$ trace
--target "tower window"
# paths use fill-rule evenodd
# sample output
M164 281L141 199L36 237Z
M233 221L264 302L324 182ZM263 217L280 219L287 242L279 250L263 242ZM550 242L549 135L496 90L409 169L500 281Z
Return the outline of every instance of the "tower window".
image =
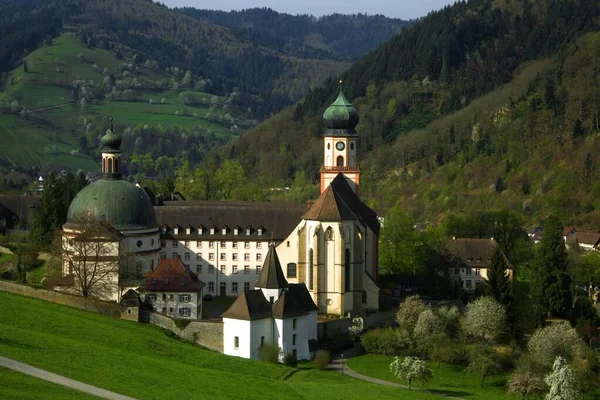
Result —
M108 161L108 172L111 173L113 172L113 162L112 158L109 158Z
M344 165L344 158L342 156L338 156L337 159L337 166L339 167L343 167Z
M350 144L350 149L353 150L354 150L354 144L352 141Z
M117 173L119 172L119 160L120 159L116 158L114 160L114 172Z
M327 150L330 150L331 146L331 144L329 143L327 143Z

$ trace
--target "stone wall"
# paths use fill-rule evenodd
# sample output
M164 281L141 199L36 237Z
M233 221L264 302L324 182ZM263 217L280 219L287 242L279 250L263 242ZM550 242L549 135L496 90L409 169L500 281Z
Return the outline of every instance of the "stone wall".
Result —
M68 294L46 289L36 288L29 286L2 280L0 280L0 290L3 291L43 300L87 311L115 317L121 317L122 311L122 307L117 303L101 301Z
M156 313L151 313L149 323L171 331L183 339L190 341L214 351L223 352L223 323L220 321L192 321L183 329L178 328L173 319Z

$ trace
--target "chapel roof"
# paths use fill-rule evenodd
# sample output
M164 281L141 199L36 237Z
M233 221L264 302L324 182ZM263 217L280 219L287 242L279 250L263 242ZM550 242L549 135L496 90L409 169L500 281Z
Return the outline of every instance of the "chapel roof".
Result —
M265 297L263 293L260 289L256 289L245 292L238 296L232 305L222 315L223 318L227 318L243 320L257 320L271 317L272 313L272 305Z
M290 318L298 316L306 315L308 310L306 310L294 295L288 291L283 291L277 300L273 305L272 310L272 317L276 319L283 319Z
M280 289L288 287L289 285L284 275L274 244L271 243L267 254L265 258L261 272L255 286L256 288L269 289Z

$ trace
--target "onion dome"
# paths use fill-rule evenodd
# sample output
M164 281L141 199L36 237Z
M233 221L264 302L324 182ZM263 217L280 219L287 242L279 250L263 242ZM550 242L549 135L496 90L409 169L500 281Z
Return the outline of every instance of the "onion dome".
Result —
M325 111L323 115L324 122L326 127L331 130L344 130L353 132L359 121L359 115L356 109L344 96L340 80L340 91L337 98Z
M120 231L147 229L154 229L158 228L152 203L145 191L134 184L123 180L114 180L100 179L88 185L77 194L71 203L68 211L67 222L64 227L68 229L77 229L85 220L92 220L104 222Z
M113 121L112 117L110 121L111 123L110 128L107 130L105 135L101 138L102 150L103 151L107 150L118 151L120 150L120 146L122 142L122 138L115 133L113 125Z

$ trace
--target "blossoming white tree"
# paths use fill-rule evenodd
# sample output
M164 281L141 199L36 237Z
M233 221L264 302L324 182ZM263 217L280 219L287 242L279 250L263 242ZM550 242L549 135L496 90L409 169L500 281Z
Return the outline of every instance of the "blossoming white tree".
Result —
M411 389L413 380L418 380L424 385L433 377L433 373L431 369L427 367L425 362L417 357L408 356L402 360L398 357L395 357L394 361L390 365L390 371L399 379L403 379L408 381L408 388Z
M553 371L546 376L545 381L549 388L549 392L546 396L546 400L575 400L578 395L577 391L575 388L575 378L571 368L567 363L566 359L560 356L557 356L553 365Z
M467 305L463 322L463 326L467 333L471 335L483 338L487 337L494 338L504 331L506 320L506 312L504 306L491 297L481 297Z
M552 324L537 330L533 335L528 344L528 348L534 360L541 365L549 367L555 362L556 357L560 356L568 360L577 356L580 352L583 346L583 342L579 337L576 331L566 322Z

